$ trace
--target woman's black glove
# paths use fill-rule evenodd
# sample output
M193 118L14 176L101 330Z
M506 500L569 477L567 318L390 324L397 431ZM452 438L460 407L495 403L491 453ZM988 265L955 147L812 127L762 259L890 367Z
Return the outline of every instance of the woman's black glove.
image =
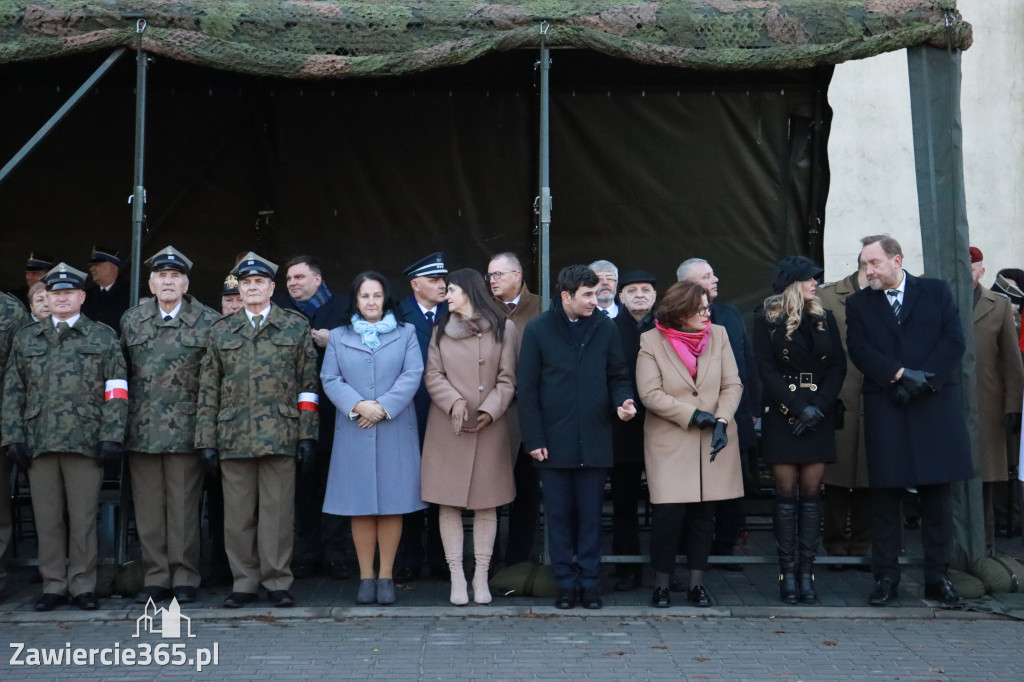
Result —
M814 430L819 423L823 420L824 414L819 408L813 405L807 405L800 413L797 417L792 430L793 435L798 436L809 430Z
M711 452L710 461L713 462L720 451L728 445L727 426L726 422L716 421L711 442Z
M691 424L702 430L714 428L717 422L715 417L713 414L700 410L696 410L691 419Z

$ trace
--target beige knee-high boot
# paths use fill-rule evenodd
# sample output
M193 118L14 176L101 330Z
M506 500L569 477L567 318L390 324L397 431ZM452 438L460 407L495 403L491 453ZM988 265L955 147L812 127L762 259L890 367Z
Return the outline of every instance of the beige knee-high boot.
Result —
M497 516L495 508L475 510L473 526L473 534L475 561L475 571L473 579L473 599L475 603L482 604L490 603L492 599L488 584L488 573L496 536L497 526Z
M456 507L441 505L439 509L439 529L447 562L451 573L451 585L450 600L453 605L464 605L468 603L467 583L463 567L463 551L464 535L461 509Z

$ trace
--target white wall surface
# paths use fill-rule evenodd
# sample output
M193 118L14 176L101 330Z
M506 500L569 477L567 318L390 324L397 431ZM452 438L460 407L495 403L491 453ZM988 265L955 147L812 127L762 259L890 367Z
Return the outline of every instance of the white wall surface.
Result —
M828 96L835 115L829 144L831 179L825 234L825 263L828 279L838 279L855 270L860 237L875 233L889 233L902 243L907 271L920 274L923 266L914 166L907 61L905 51L837 65ZM981 283L991 285L998 270L1008 267L1024 268L1024 0L960 0L957 7L974 28L974 45L962 54L962 109L966 202L972 244L984 252L987 273Z

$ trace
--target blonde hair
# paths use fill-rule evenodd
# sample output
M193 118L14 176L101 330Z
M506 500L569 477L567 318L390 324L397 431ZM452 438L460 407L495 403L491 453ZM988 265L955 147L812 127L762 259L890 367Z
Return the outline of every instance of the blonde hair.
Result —
M825 311L816 295L812 300L805 302L803 298L801 281L794 281L788 285L783 292L766 298L764 302L764 310L766 321L775 324L784 318L786 326L786 338L791 340L793 332L799 327L804 309L810 315L818 319L815 326L816 331L820 331L824 329L823 321L825 316Z

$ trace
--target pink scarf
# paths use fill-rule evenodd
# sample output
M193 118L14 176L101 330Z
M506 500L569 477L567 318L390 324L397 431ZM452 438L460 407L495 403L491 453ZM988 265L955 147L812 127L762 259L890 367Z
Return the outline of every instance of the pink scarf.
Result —
M688 332L671 329L661 325L659 321L655 319L655 326L669 341L694 380L697 374L697 357L703 353L709 343L710 323L706 325L703 331L695 332Z

